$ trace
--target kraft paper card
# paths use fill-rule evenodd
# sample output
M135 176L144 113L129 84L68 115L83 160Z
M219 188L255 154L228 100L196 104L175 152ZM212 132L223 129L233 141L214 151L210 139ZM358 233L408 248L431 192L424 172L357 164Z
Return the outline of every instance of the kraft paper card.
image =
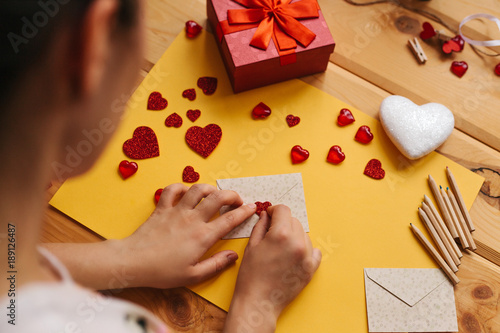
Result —
M154 194L157 189L181 181L185 166L192 166L200 175L199 183L208 183L215 186L218 179L301 173L311 240L323 253L322 264L311 282L279 319L277 332L366 332L368 327L362 269L369 267L431 268L437 267L409 229L410 222L425 230L416 213L416 208L425 194L432 196L427 184L427 175L431 174L439 185L448 186L445 169L448 165L454 174L468 207L472 204L483 182L482 178L441 155L433 153L417 161L410 161L400 154L385 134L379 122L333 97L299 80L294 80L237 94L233 93L213 37L206 32L191 40L182 32L152 69L130 99L123 120L113 138L92 170L81 177L67 181L50 201L51 205L106 238L122 238L129 235L148 218L155 208ZM154 130L158 138L160 156L138 161L138 172L124 181L118 172L118 164L126 158L121 147L138 126L147 126ZM236 264L216 278L189 288L227 311L241 260ZM220 142L210 156L204 158L191 150L185 142L186 129L194 125L203 127L213 123L219 125L223 134ZM219 241L206 255L225 249L232 249L242 257L248 238ZM363 174L365 166L373 158L379 159L386 173L385 179L375 180ZM218 85L214 95L206 96L197 86L197 79L202 76L218 77ZM168 107L161 111L147 110L147 100L152 91L159 91L168 101ZM310 158L302 164L291 164L290 151L296 144L310 151ZM340 145L347 158L336 166L325 161L331 145ZM375 138L367 146L355 141L354 136L361 125L369 125ZM268 119L254 120L251 116L252 109L262 101L273 110ZM357 121L344 127L337 126L336 120L341 108L349 108ZM165 119L175 111L184 121L180 128L165 127ZM197 96L194 102L182 97L182 91L195 87ZM199 109L202 115L194 122L188 119L185 112L190 109ZM290 128L285 120L288 114L301 117L300 124Z
M365 286L369 332L457 332L458 328L453 285L441 269L402 269L380 268L365 268Z

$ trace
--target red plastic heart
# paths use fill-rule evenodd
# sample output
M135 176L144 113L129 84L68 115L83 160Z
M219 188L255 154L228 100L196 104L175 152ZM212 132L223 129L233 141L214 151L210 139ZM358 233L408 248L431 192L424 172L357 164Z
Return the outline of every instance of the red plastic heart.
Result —
M341 147L337 145L335 145L331 147L327 156L327 161L333 164L338 164L345 160L345 155L342 151Z
M272 204L268 201L262 202L259 201L255 202L255 204L257 206L256 209L255 215L256 213L259 217L262 211L266 211L268 207L272 206Z
M458 52L462 50L463 49L458 42L452 39L449 40L444 42L442 46L442 49L444 53L449 54L453 51Z
M165 121L165 125L168 127L173 127L178 128L181 126L182 126L183 121L181 117L176 113L172 113L167 117Z
M182 96L182 97L186 98L191 101L195 100L196 98L196 93L195 89L187 89L183 91Z
M157 190L156 191L154 195L155 203L157 204L159 202L162 192L163 192L163 188L161 188Z
M211 95L216 91L218 82L217 78L213 77L200 77L197 82L197 86L202 90L205 95Z
M385 176L385 171L382 167L381 162L377 159L371 159L367 164L364 171L364 174L372 178L377 179L383 179Z
M126 160L122 160L124 161L121 161L118 168L121 175L123 179L127 179L138 171L138 167L137 163L133 162L130 162Z
M304 149L299 145L295 145L291 150L291 156L292 164L296 164L301 163L308 159L309 157L309 152L305 149Z
M214 124L209 124L203 128L198 126L194 126L188 129L185 136L186 143L197 153L203 157L208 157L218 145L221 139L222 134L222 130L218 125Z
M202 112L198 109L192 110L191 109L186 112L186 114L187 118L194 122L200 117L201 113Z
M354 122L355 120L354 116L353 115L349 109L344 108L340 110L340 113L337 119L337 122L339 126L345 126L350 124Z
M147 108L149 110L161 110L165 109L168 105L168 101L164 98L163 98L161 93L155 91L151 93L148 99Z
M198 181L200 177L199 173L195 171L193 167L191 166L186 166L183 171L182 177L183 181L183 182L190 183L194 183Z
M355 140L362 143L366 144L370 143L373 139L374 136L373 135L369 127L365 125L362 125L358 130L355 136Z
M252 117L255 119L264 119L268 117L271 113L271 108L262 102L259 103L259 104L255 106L252 112Z
M450 69L454 74L460 78L465 74L468 69L468 64L464 61L453 61L451 65Z
M136 128L131 139L126 140L123 145L123 151L128 158L139 159L145 159L154 157L159 156L159 147L156 135L154 131L150 128L145 126L141 126Z
M496 65L494 71L497 76L500 76L500 63Z
M186 35L188 38L192 38L197 37L202 30L203 28L197 22L190 20L188 21L187 21L185 25Z
M458 44L460 48L459 52L463 50L465 45L465 42L461 36L462 35L456 35L455 37L451 38L451 42L452 41Z
M429 39L435 36L436 34L436 32L432 25L428 22L424 22L422 26L424 31L420 32L420 38L423 40Z
M300 117L296 116L293 116L292 114L288 114L286 118L286 121L289 127L293 127L299 124L300 122Z

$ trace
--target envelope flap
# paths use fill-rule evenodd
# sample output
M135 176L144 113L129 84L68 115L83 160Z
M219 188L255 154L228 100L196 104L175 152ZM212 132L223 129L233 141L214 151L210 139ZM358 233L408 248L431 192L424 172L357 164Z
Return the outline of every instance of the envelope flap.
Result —
M365 272L368 278L408 305L413 306L419 302L440 285L448 279L440 269L403 269L381 268L365 268Z

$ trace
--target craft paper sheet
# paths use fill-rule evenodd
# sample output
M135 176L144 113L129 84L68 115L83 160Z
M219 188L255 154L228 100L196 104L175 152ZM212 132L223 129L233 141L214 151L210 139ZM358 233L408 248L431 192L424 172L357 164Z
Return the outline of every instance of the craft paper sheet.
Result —
M51 205L106 238L122 238L129 235L148 218L155 208L154 193L159 188L182 181L182 171L189 164L200 174L199 183L208 183L215 186L218 179L301 173L303 182L311 241L324 254L321 266L310 283L279 319L277 332L337 332L366 333L368 325L366 311L363 272L364 267L436 268L436 265L409 229L410 222L425 230L414 209L425 194L431 195L426 176L431 173L438 184L448 186L445 169L449 165L456 178L467 205L471 206L483 182L482 178L441 155L433 153L418 161L408 161L393 145L377 120L366 115L345 103L299 80L294 80L237 94L233 93L213 37L204 31L196 39L187 39L183 31L160 59L130 99L123 121L100 159L89 173L65 183L51 201ZM160 156L136 161L139 167L136 174L124 181L117 171L119 162L126 159L121 147L138 126L149 126L158 136ZM215 278L190 288L223 309L229 308L240 262ZM223 133L220 143L210 156L204 158L193 152L185 143L185 133L190 126L205 126L212 123L219 124ZM248 238L220 240L206 255L225 249L235 250L242 258ZM199 76L213 76L219 79L217 90L212 96L205 96L195 85ZM363 174L366 163L373 158L379 159L386 172L385 179L375 180ZM159 91L168 101L168 107L162 111L146 110L148 96L153 91ZM310 157L304 163L293 165L290 160L290 149L297 144L310 151ZM340 145L347 158L336 166L326 162L327 152L332 145ZM360 125L369 125L374 135L374 140L365 146L353 139ZM261 101L272 109L272 113L266 120L252 120L251 111ZM357 121L342 128L335 124L341 108L349 108ZM175 111L185 120L180 128L167 128L164 124L166 118ZM197 88L197 98L193 102L181 97L182 91L188 88ZM302 118L299 125L289 128L285 119L289 113ZM186 118L187 109L200 109L201 115L194 123Z

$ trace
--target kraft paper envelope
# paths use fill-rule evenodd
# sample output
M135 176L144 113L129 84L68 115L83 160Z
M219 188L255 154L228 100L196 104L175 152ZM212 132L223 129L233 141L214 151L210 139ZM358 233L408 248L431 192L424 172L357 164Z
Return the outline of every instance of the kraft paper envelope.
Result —
M221 179L217 180L217 186L219 189L236 191L241 197L245 203L261 202L268 201L273 205L284 204L290 207L293 216L299 220L306 232L310 232L309 231L302 179L300 172L292 174L287 174L264 176L235 178L231 179ZM257 222L259 217L255 214L231 231L224 239L240 238L249 237L252 231L253 227ZM221 209L221 214L229 210L228 206Z
M381 268L365 268L365 286L369 332L454 332L458 331L453 285L441 269L403 269Z

